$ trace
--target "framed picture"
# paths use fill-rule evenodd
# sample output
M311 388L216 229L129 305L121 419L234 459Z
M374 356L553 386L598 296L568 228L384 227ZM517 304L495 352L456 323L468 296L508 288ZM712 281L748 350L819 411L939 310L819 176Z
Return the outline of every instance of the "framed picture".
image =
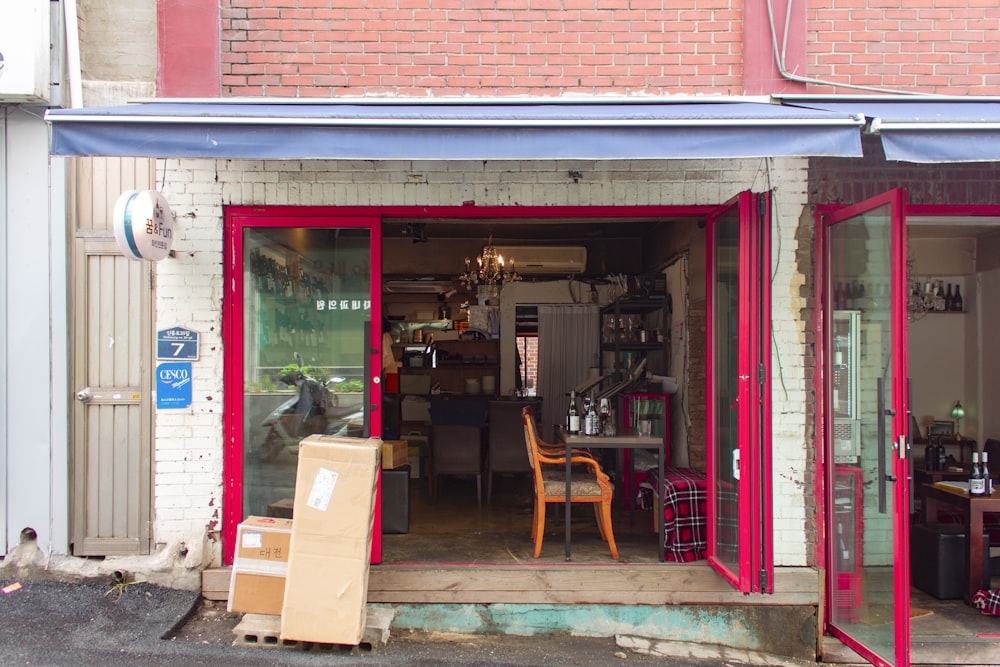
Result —
M949 437L954 436L955 430L955 421L940 421L936 420L931 426L929 430L928 435Z

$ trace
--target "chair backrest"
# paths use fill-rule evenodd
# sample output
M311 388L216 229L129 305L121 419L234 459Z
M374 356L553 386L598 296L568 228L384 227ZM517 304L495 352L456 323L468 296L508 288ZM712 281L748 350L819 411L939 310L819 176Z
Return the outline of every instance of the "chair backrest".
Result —
M984 444L984 450L988 455L988 462L991 473L995 478L998 473L1000 473L1000 440L994 439L987 439Z
M531 462L526 456L523 444L524 428L521 412L525 405L524 401L491 401L489 405L489 430L488 463L490 471L515 473L531 471Z
M537 442L537 431L531 406L525 406L522 410L522 415L524 426L524 434L525 444L528 460L534 473L536 485L541 482L541 469L538 457Z

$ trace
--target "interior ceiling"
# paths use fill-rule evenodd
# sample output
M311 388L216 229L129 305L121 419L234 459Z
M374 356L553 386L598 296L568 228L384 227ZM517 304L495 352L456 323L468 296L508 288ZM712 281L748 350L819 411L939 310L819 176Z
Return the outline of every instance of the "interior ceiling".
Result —
M382 228L383 238L403 238L412 237L414 226L419 229L422 224L422 231L428 241L435 239L486 239L492 234L495 243L558 241L564 243L592 241L623 238L640 238L653 232L660 226L691 219L678 217L674 218L632 218L625 220L610 218L535 218L433 219L389 219L384 221Z

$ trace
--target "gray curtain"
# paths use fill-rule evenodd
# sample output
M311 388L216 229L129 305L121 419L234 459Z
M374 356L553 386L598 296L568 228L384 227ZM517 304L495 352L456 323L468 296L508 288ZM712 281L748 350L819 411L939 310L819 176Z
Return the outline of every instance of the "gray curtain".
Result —
M539 427L541 438L551 441L554 432L553 427L563 423L568 404L567 393L590 376L590 368L598 366L599 340L599 309L593 304L538 305L539 368L538 373L538 395L544 399Z

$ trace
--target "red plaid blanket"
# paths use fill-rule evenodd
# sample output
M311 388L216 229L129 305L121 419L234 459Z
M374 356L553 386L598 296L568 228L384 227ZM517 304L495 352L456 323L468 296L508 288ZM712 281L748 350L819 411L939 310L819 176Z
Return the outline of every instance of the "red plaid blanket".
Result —
M1000 589L983 589L974 594L972 598L973 605L981 610L983 614L994 615L1000 616Z
M706 521L707 487L705 475L700 472L684 468L666 467L665 472L665 479L662 486L664 503L665 560L675 562L688 562L704 559L707 546L707 528ZM648 472L648 478L654 489L660 486L656 484L657 470L654 468Z

